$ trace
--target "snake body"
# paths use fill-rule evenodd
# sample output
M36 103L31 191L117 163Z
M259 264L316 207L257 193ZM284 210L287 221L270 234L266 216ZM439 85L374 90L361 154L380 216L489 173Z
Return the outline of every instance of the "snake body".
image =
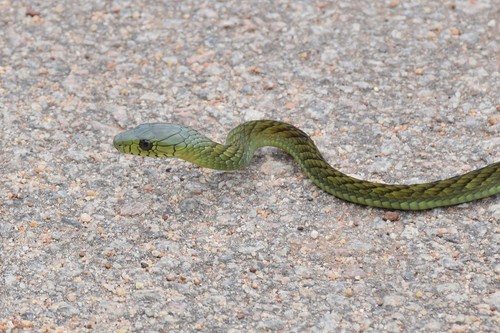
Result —
M459 204L487 197L500 193L500 162L448 179L412 185L392 185L367 181L351 177L331 167L322 156L314 143L306 133L290 124L271 120L257 120L243 123L230 131L224 145L214 142L195 130L179 125L159 123L145 124L119 134L114 139L113 144L120 152L137 155L153 157L173 157L182 159L204 167L220 170L232 170L244 168L250 161L256 149L265 146L277 147L293 157L313 183L325 191L341 199L358 204L381 208L401 210L422 210Z

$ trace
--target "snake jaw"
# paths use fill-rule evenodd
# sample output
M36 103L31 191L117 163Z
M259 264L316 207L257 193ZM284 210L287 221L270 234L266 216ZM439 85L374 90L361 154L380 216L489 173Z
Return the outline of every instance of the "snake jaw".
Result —
M122 134L124 133L120 133L113 138L113 145L119 152L123 153L127 153L125 150L126 144L124 140L122 138Z

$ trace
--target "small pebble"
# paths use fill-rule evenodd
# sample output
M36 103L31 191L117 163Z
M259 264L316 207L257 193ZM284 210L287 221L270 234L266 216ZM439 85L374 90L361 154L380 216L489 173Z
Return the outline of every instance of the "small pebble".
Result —
M317 239L319 236L319 232L315 230L313 230L312 232L311 230L310 237L313 239Z
M386 211L383 216L383 220L386 221L391 221L396 222L394 221L399 221L401 217L401 215L399 212L391 211Z
M88 214L86 213L82 213L80 217L80 221L83 223L88 223L92 221L92 217Z
M121 296L126 296L128 293L125 289L121 287L117 287L115 290L116 295Z
M344 291L344 295L347 297L352 297L354 294L354 292L352 288L349 288Z

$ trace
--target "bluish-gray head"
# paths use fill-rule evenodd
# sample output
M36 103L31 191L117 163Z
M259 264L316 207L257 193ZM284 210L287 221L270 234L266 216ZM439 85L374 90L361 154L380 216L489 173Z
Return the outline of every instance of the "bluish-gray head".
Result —
M163 123L152 123L148 124L142 124L130 130L120 133L114 137L113 144L116 149L122 153L153 157L174 157L177 151L184 150L187 144L186 140L189 136L185 127L179 125Z

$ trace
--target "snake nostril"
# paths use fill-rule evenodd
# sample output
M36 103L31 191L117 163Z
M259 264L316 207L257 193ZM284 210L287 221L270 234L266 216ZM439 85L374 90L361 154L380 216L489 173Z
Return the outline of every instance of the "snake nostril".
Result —
M139 141L139 145L140 149L148 151L153 147L153 144L148 140L143 139Z

